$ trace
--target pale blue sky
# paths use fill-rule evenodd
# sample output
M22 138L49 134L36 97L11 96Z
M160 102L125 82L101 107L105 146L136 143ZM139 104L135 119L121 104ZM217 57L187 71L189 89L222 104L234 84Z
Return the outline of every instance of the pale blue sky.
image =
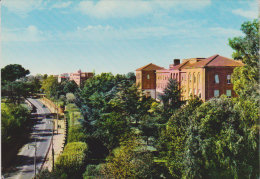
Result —
M258 12L258 5L256 0L246 0L242 1L232 0L168 0L120 0L109 0L91 1L77 0L73 1L55 0L1 0L1 66L17 63L30 70L32 74L58 74L66 72L73 72L78 70L87 71L119 73L128 73L151 62L167 68L174 58L207 57L216 54L228 57L232 56L232 50L228 45L228 38L242 35L240 27L243 22L257 18Z

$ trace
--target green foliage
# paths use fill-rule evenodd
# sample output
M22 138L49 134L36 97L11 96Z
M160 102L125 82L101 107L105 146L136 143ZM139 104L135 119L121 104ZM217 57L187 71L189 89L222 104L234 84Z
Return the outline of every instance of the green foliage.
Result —
M24 77L30 73L30 71L23 68L21 65L17 64L11 64L9 65L8 65L1 69L1 78L2 82L6 82L7 81L12 82L23 77Z
M169 81L166 88L164 89L163 94L159 96L159 97L163 104L163 117L168 120L169 118L173 113L176 109L181 108L179 107L183 104L182 103L180 100L181 94L181 90L180 92L179 86L177 81L173 79L169 79Z
M113 156L109 158L107 163L106 163L101 171L106 178L150 178L154 173L152 172L153 164L153 157L149 152L143 151L138 150L138 147L140 147L140 143L134 137L130 137L130 139L122 143L121 144L120 148L114 152L114 156Z
M62 82L63 87L63 91L65 94L69 93L73 93L73 94L78 90L78 86L74 80L70 81L65 80L67 81Z
M246 66L236 68L232 76L232 82L234 85L234 89L237 94L241 97L246 98L252 95L259 87L259 42L260 38L259 27L259 20L255 20L251 22L249 21L242 24L241 29L245 36L241 37L236 37L232 39L229 39L229 45L236 51L234 52L233 53L233 58L237 59L242 60L245 65ZM258 92L257 96L259 96L259 89Z
M162 143L160 144L162 155L162 156L166 155L167 162L167 166L172 176L176 178L181 178L184 169L184 165L183 161L184 159L185 145L187 138L187 130L190 124L190 117L196 109L198 107L202 104L202 101L197 97L194 98L189 100L187 104L183 107L175 112L169 120L166 126L166 130L163 130L161 134L160 139ZM164 146L166 149L162 150Z
M86 170L83 174L83 178L85 179L89 179L93 178L91 179L98 178L102 178L100 177L101 175L101 171L100 173L102 165L87 165Z
M83 142L71 142L73 143L68 143L65 147L63 153L58 157L56 162L55 165L55 169L58 173L65 174L66 174L68 178L76 178L80 176L85 163L86 157L86 153L88 149L87 144Z
M87 140L92 144L97 144L92 142L95 141L102 144L107 148L105 149L110 151L119 144L119 139L125 135L125 134L130 132L130 122L136 121L137 122L142 119L143 115L147 114L151 104L151 99L144 96L138 91L134 84L135 83L133 75L117 75L115 76L110 73L102 73L102 74L95 76L92 78L87 80L84 87L80 92L76 93L76 98L75 102L80 109L84 117L82 124L85 131L88 137ZM104 149L98 149L95 147L90 145L90 148L97 150L104 151ZM103 145L98 145L101 147ZM95 151L91 152L94 153Z
M119 142L121 138L130 133L130 127L128 122L125 117L120 114L121 113L112 112L111 113L105 114L103 115L101 119L97 121L97 126L98 128L93 135L97 136L97 137L102 139L103 143L107 148L107 149L111 151L111 150L119 145Z
M19 104L26 98L31 95L33 91L33 87L31 83L24 82L18 81L10 82L8 81L3 84L2 85L2 90L1 92L3 97L6 97L8 102L14 103L15 104Z
M58 88L58 84L59 86L57 79L58 78L56 78L52 75L48 76L44 81L43 79L42 86L43 87L41 87L49 98L51 97L55 97L57 98L58 96L58 92L57 94Z
M81 125L73 125L69 127L68 132L68 140L67 138L68 143L73 142L82 142L86 141L86 134L85 136L84 131Z
M20 146L19 144L24 141L26 134L27 136L31 127L30 117L30 113L27 108L23 107L20 105L1 103L1 132L2 152L6 155L2 155L2 165L5 166L6 162L10 162L7 160L10 160L10 155L15 155L15 150Z
M21 98L25 98L31 94L34 90L34 83L24 82L21 80L20 79L24 77L30 73L29 70L25 70L21 65L15 64L10 64L1 69L2 80L1 81L2 89L1 93L3 97L7 97L7 102L15 103L16 104L20 104L23 99Z
M191 122L188 132L185 161L185 171L184 173L187 178L220 178L224 177L229 178L236 178L240 177L245 178L257 178L259 171L259 164L254 160L259 157L257 146L259 145L257 131L251 128L256 125L257 117L255 116L252 123L252 118L245 118L244 112L244 108L248 109L249 106L241 108L243 107L235 104L232 100L223 97L218 99L213 99L201 105L190 118ZM256 107L250 111L250 115L257 114Z

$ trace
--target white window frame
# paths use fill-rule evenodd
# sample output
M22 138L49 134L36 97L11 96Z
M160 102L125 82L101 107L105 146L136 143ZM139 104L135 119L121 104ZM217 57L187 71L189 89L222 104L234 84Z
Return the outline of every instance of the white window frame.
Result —
M219 80L219 75L217 74L216 73L214 78L215 80L216 85L217 83L218 85L220 81Z
M227 84L231 84L231 75L227 75Z
M214 97L219 97L219 90L214 90Z
M232 96L232 90L226 90L226 96L229 98L233 97ZM230 94L230 95L229 96L229 94Z

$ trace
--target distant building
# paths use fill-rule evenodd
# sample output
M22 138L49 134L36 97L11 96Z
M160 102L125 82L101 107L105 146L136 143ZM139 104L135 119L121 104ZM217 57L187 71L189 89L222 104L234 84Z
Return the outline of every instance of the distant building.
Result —
M74 80L79 87L80 85L81 84L86 80L89 78L93 77L93 73L91 72L81 72L81 70L79 70L75 73L70 73L69 80Z
M147 65L140 68L136 69L136 84L140 90L141 89L144 90L146 94L152 96L150 97L156 98L156 70L162 70L165 68L161 67L160 67L151 63Z
M244 64L242 62L231 59L219 55L215 55L208 58L197 58L183 59L181 64L179 59L174 59L174 63L169 66L168 70L153 64L149 64L136 70L137 84L141 84L140 88L146 91L148 90L151 91L151 96L157 99L159 94L162 94L168 83L169 79L175 79L178 81L179 87L181 90L181 100L186 100L195 95L199 97L204 101L205 101L213 97L217 97L223 94L229 97L237 96L233 90L233 86L231 83L231 75L235 67L243 66ZM152 76L152 79L149 75L149 81L148 78L148 74Z
M62 81L69 80L70 76L68 73L62 73L64 74L60 74L58 77L58 82L61 83Z

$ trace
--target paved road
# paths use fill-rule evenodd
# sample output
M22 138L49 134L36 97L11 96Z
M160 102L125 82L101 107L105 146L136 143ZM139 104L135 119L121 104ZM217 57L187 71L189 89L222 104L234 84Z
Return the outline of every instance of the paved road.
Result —
M34 177L34 160L35 150L33 146L30 146L34 144L35 144L35 140L36 138L36 143L37 148L36 155L37 156L36 161L36 165L37 169L40 169L41 165L42 165L44 158L47 152L51 141L52 133L52 119L48 118L45 117L45 113L46 114L50 113L49 109L45 107L44 108L42 103L36 99L28 99L32 104L36 106L38 115L43 117L39 117L32 120L36 120L32 134L32 136L30 142L22 147L16 159L15 164L15 169L16 170L11 173L5 174L5 178L22 179L30 179Z

